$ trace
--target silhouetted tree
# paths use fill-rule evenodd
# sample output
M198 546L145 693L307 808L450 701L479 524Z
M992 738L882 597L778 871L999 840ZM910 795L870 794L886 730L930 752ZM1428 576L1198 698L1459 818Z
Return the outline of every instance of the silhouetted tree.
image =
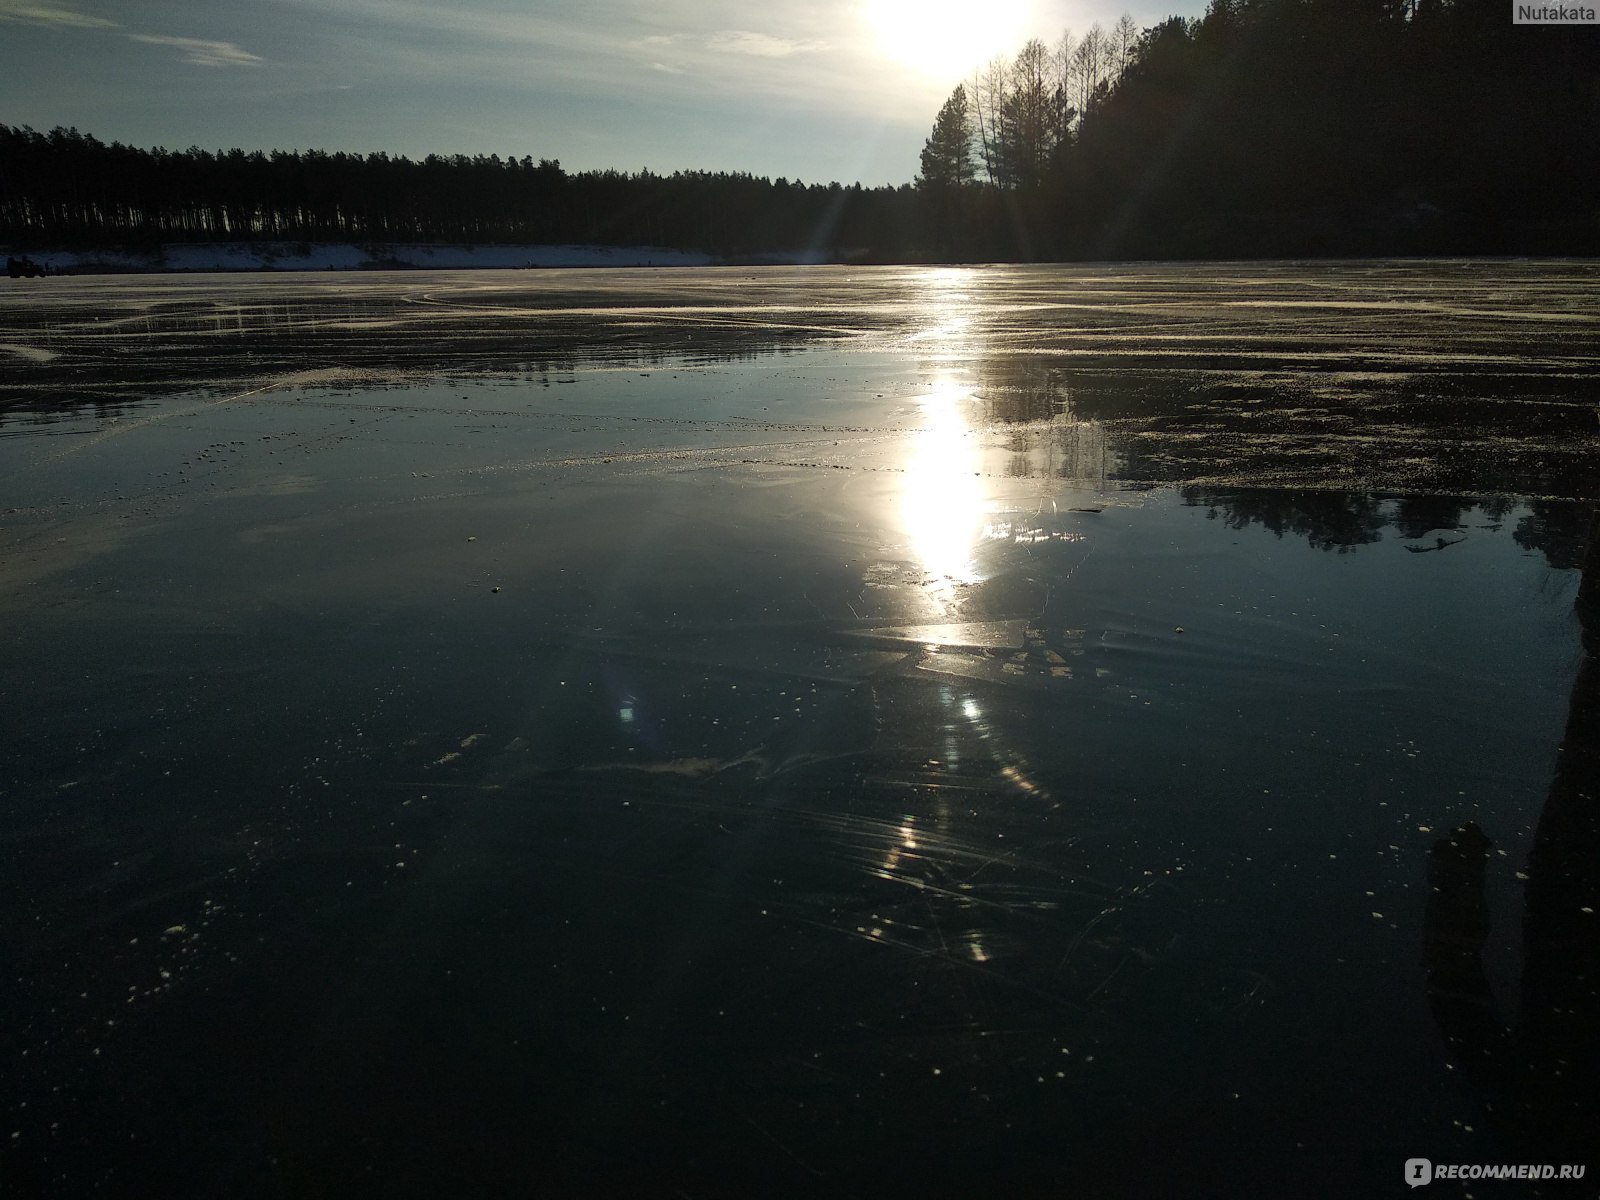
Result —
M1061 82L1055 77L1053 57L1042 41L1033 38L1026 43L1011 66L1009 85L999 108L997 126L997 182L1008 186L1035 187L1043 181L1058 147L1068 134L1061 121Z
M947 189L963 186L972 182L976 173L972 152L973 127L965 86L958 84L941 109L921 154L921 174L919 182L929 189Z

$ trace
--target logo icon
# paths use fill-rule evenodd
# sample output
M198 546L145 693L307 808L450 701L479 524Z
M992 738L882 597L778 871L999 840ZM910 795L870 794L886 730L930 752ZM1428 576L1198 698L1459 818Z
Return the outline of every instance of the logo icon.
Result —
M1433 1176L1433 1168L1430 1160L1422 1158L1414 1158L1406 1161L1404 1170L1405 1180L1408 1185L1413 1188L1419 1187L1431 1183Z

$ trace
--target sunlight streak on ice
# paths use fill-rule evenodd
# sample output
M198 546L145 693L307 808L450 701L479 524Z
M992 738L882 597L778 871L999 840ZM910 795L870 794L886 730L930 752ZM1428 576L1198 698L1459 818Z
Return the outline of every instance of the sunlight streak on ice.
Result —
M902 520L915 554L929 574L958 583L976 582L979 578L971 553L985 520L984 491L977 473L977 456L961 404L967 393L955 381L942 376L920 403L925 424L915 437L906 470L906 482L902 500Z

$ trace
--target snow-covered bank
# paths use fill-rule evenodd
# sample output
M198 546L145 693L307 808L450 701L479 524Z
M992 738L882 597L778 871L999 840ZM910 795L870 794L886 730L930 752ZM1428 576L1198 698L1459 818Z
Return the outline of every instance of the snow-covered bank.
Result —
M655 247L617 247L578 245L462 245L440 244L366 245L330 243L232 243L170 243L148 250L27 250L28 258L45 266L51 274L123 273L208 271L523 268L598 267L691 267L721 265L728 259L701 252ZM833 254L804 251L782 251L742 256L737 261L784 265L836 261ZM2 247L0 253L21 253Z

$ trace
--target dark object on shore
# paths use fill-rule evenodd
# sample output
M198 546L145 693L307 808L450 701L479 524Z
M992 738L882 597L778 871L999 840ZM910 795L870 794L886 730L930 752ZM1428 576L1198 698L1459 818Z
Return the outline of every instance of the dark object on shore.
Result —
M45 267L25 257L19 258L7 256L7 273L10 278L37 277L43 278L48 274Z

